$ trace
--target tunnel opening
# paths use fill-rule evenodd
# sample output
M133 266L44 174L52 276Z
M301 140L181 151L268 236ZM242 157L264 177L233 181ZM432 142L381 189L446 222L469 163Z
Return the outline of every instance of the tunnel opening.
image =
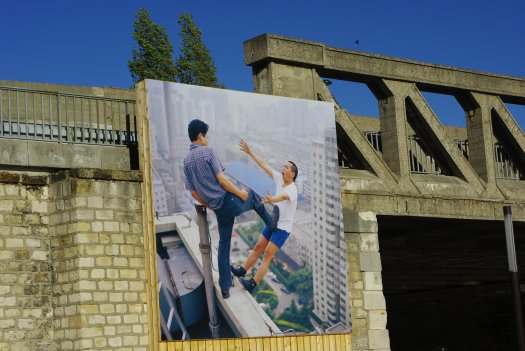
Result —
M459 350L463 351L476 350L506 351L516 350L514 318L503 221L491 221L414 217L378 216L379 240L382 265L383 287L386 301L391 349L410 351ZM522 299L525 286L525 222L514 222L514 229Z

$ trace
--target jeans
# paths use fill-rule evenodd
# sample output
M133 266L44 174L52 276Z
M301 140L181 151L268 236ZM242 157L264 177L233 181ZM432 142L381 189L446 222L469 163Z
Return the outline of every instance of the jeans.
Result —
M248 193L248 199L244 201L232 193L227 192L224 198L222 207L214 211L217 218L219 233L218 261L219 275L219 285L223 291L231 287L232 280L230 268L230 246L232 233L235 217L250 210L255 210L267 227L274 231L276 224L261 202L261 197L250 189Z

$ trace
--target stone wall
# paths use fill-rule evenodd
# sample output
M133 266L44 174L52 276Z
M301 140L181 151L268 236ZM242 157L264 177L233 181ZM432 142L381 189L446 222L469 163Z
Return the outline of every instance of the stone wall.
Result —
M49 174L37 174L3 173L0 179L0 235L0 350L101 350L144 351L148 349L146 305L145 264L142 230L141 191L141 174L136 172L78 169Z
M49 177L33 174L0 173L0 350L54 350L53 340L52 271L50 247L48 204L49 193L47 183Z
M353 329L352 338L352 347L356 350L370 350L383 351L390 350L389 334L386 325L387 320L386 303L383 291L381 271L381 262L379 250L378 226L375 212L358 212L346 210L344 214L344 223L348 268L348 282Z

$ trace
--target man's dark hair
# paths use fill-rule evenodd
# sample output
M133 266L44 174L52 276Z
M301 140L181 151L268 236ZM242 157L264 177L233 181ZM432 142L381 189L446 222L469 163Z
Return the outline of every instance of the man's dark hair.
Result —
M292 166L292 171L294 172L294 176L293 181L295 182L296 179L298 175L298 168L294 162L292 161L288 161Z
M193 119L188 125L188 133L189 137L192 142L197 140L200 132L203 136L205 136L209 128L209 126L204 122L198 119Z

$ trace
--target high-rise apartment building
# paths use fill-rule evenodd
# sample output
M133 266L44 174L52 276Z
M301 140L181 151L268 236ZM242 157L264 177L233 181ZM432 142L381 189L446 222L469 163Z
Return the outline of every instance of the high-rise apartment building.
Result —
M314 218L314 225L315 231L314 235L313 266L314 292L314 311L319 318L331 324L342 322L350 328L351 324L347 292L347 268L344 243L344 233L342 225L342 217L340 197L337 155L337 145L334 130L328 130L322 140L313 141L311 167L312 183L312 207Z

